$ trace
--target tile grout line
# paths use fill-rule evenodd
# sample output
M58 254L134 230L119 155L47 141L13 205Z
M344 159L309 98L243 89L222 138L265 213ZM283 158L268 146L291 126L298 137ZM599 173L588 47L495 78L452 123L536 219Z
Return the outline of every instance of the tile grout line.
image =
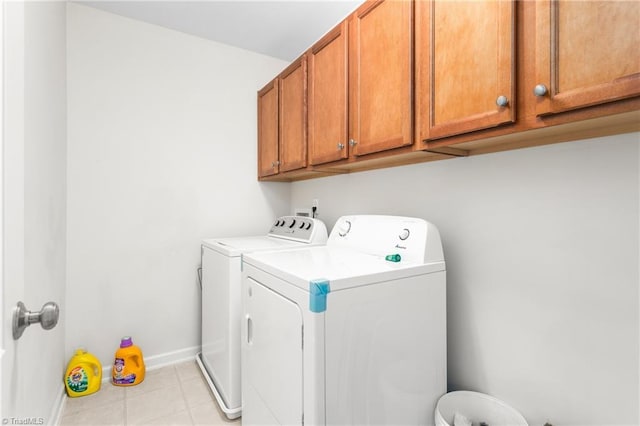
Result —
M124 400L123 402L124 406L123 426L127 426L128 422L127 420L128 418L128 403L127 405L128 395L129 391L127 387L123 390L125 391Z
M180 392L186 407L192 425L195 425L195 421L191 412L191 408L185 394L183 386L182 379L177 369L176 365L173 366L178 379L178 384L180 388Z
M129 397L134 398L142 397L144 395L148 395L154 393L161 392L168 389L165 383L163 385L154 389L153 388L142 392L135 395L129 395L129 389L133 388L127 387L127 394L125 400L129 399ZM177 381L179 382L179 377L176 370L173 365L169 365L153 370L155 371L159 371L163 370L167 371L171 370ZM148 422L152 422L160 419L165 416L161 416L159 417L155 417L148 419L140 424L144 424ZM128 416L125 412L125 426L129 424L128 420ZM126 401L125 405L125 409L128 413L128 408L130 404ZM144 379L147 380L148 378Z

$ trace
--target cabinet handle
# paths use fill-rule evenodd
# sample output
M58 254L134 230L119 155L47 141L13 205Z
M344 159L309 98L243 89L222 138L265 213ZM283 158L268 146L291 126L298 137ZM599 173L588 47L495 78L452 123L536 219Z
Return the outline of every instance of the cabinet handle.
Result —
M502 95L496 99L496 104L501 107L506 107L509 103L509 101L507 97Z
M539 84L537 85L536 85L533 91L535 96L540 97L547 95L548 91L547 87L543 84Z
M280 164L280 162L279 161L275 161L273 162L272 163L272 168L274 168Z
M337 145L338 150L341 150L345 148L345 145L344 144L339 142Z
M349 141L349 145L352 147L354 147L357 143L354 139L350 139Z

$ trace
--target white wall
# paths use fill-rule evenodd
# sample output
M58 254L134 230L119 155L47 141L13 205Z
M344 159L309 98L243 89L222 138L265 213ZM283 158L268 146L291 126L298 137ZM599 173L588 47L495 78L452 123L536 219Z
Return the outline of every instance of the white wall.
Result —
M3 361L2 415L6 418L41 418L48 423L54 421L63 396L62 376L66 360L64 354L66 249L66 2L6 2L5 7L5 23L11 22L5 33L5 99L5 131L3 167L5 232L3 259L5 269L3 294L5 307L4 345L8 355ZM12 339L9 319L18 298L31 310L37 312L46 301L56 301L61 307L61 318L56 328L45 332L37 323L26 329L18 341Z
M160 362L195 353L200 345L200 293L195 274L200 262L200 239L210 237L266 233L274 216L287 213L290 189L286 184L259 184L256 179L256 91L285 66L286 62L71 3L68 7L68 132L68 304L66 352L69 357L74 347L85 346L99 358L105 367L111 364L121 336L131 335L147 358Z
M339 176L293 183L291 206L310 206L312 198L319 199L319 216L331 227L342 214L386 214L422 217L437 225L442 235L448 271L448 368L449 390L469 389L492 394L518 409L533 426L549 422L555 425L638 425L639 377L639 133L611 137Z

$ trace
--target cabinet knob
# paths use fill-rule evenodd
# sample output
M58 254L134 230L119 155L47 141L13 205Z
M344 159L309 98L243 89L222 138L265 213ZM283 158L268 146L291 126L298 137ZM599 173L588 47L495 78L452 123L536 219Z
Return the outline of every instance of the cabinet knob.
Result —
M548 92L548 91L547 87L543 84L539 84L537 85L536 85L533 91L535 96L540 97L541 97L545 96Z
M275 161L273 162L272 163L272 168L274 168L280 164L280 162L279 161Z
M349 145L352 147L354 147L357 143L354 139L350 139L349 141Z
M496 104L501 107L506 107L509 103L509 101L507 97L502 95L496 99Z
M339 142L337 145L338 150L341 150L345 148L345 145L344 144Z

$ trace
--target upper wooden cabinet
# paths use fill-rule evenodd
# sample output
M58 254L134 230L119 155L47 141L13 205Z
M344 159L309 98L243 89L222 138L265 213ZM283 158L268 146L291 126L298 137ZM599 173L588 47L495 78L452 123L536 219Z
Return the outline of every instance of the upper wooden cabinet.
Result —
M259 93L259 179L289 181L385 167L640 131L640 1L510 0L368 0L360 6Z
M307 67L306 56L297 60L281 73L279 84L279 172L285 172L303 168L307 166L307 110L306 106L307 92Z
M305 168L307 164L307 114L306 105L307 77L306 60L304 56L295 61L278 76L258 92L258 177L263 178L277 175L282 173Z
M366 1L349 19L349 86L350 94L349 105L350 111L349 120L351 153L356 156L383 151L412 144L413 112L412 104L413 78L412 62L413 26L413 2L406 0Z
M536 86L527 89L535 92L537 97L536 114L541 115L556 113L640 95L640 1L575 1L537 0L535 13L536 25L535 53L536 57Z
M308 125L309 161L312 166L347 158L348 154L348 120L347 92L348 70L348 43L347 24L346 20L328 33L308 51Z
M344 21L326 35L308 51L309 61L309 148L311 165L319 165L405 146L413 144L412 71L413 3L408 0L367 1Z
M258 92L258 177L261 178L277 174L279 170L278 141L278 79L276 78L270 82Z
M445 137L513 122L515 118L515 22L514 1L416 1L415 49L416 85L416 125L418 141Z

